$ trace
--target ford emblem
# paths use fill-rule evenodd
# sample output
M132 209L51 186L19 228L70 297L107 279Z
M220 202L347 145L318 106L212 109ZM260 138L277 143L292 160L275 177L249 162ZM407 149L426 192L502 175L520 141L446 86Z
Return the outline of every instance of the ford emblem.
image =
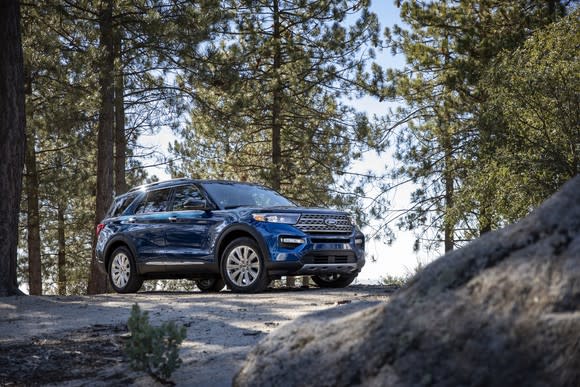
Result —
M337 224L337 220L333 218L326 218L324 222L325 224L330 226L335 225Z

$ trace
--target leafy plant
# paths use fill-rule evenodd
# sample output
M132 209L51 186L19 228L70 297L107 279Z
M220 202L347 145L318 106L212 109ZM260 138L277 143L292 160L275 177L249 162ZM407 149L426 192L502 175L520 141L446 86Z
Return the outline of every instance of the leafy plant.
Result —
M406 275L397 276L389 274L385 275L387 276L381 276L380 279L381 284L384 285L397 288L404 287L407 283L409 281L410 277Z
M134 304L132 308L132 312L127 324L131 335L124 349L130 360L131 366L134 370L141 370L146 372L157 380L167 383L171 375L182 363L182 361L179 356L179 347L186 336L186 328L182 326L178 327L174 321L167 322L158 327L150 326L148 312L140 310L139 304Z

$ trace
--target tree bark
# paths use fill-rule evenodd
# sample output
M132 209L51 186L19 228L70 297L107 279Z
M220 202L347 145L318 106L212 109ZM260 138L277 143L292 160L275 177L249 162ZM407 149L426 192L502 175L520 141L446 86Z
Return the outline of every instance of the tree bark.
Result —
M452 132L449 126L450 118L447 110L445 110L439 124L442 133L441 144L444 155L443 176L442 176L445 189L444 195L445 201L445 205L443 221L444 221L444 249L446 253L454 249L455 220L451 213L454 207L454 182L453 159ZM449 109L445 105L442 109Z
M279 72L281 67L281 60L282 60L280 44L280 31L279 8L279 4L278 0L273 0L273 32L274 54L273 62L274 84L272 99L272 179L271 183L274 190L280 190L281 180L281 103L282 86Z
M454 222L451 218L450 213L454 206L454 184L453 173L451 169L452 153L451 147L450 134L446 133L443 140L443 145L445 156L444 176L443 176L445 187L445 204L444 227L444 248L446 253L454 249Z
M453 162L453 154L452 131L449 125L451 118L449 112L450 107L444 102L443 122L439 123L442 129L442 135L441 144L443 148L444 156L444 162L443 177L445 189L444 237L444 249L446 253L454 249L454 244L455 222L454 218L451 214L454 207L454 173L452 164ZM445 38L447 43L444 47L444 68L446 68L450 58L450 54L448 48L450 43L450 39L447 34Z
M95 228L105 216L112 200L113 188L113 167L114 153L113 149L114 97L114 53L112 17L113 1L109 0L104 3L104 7L101 11L99 19L100 37L100 46L102 50L102 58L99 78L101 101L98 129L97 148L97 185L95 219ZM96 235L93 239L93 249L90 273L87 292L91 294L105 293L107 289L107 281L105 273L99 267L94 250L96 245Z
M280 19L279 0L274 0L272 4L273 6L273 36L274 52L273 63L274 87L272 97L272 165L271 174L272 178L271 183L273 189L279 192L281 185L281 129L282 125L281 121L282 87L280 76L280 71L282 60L282 56L280 42L281 37L280 26ZM286 285L289 287L295 287L295 277L286 277Z
M42 295L41 258L40 220L39 209L39 199L38 186L39 188L35 146L35 130L33 126L28 129L28 139L26 147L26 155L25 159L26 171L25 179L26 183L27 209L27 238L29 295Z
M0 4L0 150L2 157L0 168L0 296L23 294L18 290L17 275L17 260L18 226L22 188L22 177L25 153L25 113L23 59L20 26L20 15L19 2L15 0L2 0Z
M127 187L125 170L126 164L126 152L127 146L126 142L125 125L124 96L124 80L122 54L122 39L121 26L116 26L114 46L115 54L115 87L114 91L115 123L115 151L115 194L117 195L127 192Z
M67 282L66 269L66 251L65 228L65 212L66 206L61 202L59 202L57 211L58 227L58 279L57 290L59 295L66 295Z

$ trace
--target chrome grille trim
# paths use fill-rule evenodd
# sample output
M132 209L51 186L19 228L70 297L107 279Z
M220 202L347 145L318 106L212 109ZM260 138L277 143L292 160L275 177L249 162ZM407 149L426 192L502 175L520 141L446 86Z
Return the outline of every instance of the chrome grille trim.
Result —
M298 222L295 226L303 232L312 234L315 233L344 233L349 234L353 231L353 227L348 216L339 214L335 215L329 214L302 214Z

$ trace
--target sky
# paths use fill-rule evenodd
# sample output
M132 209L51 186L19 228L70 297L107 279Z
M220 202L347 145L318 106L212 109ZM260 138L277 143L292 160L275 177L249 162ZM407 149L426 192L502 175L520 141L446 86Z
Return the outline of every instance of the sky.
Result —
M410 232L396 230L396 240L390 246L381 241L368 240L366 247L367 262L356 280L360 283L373 284L379 283L383 277L392 276L402 277L412 273L419 264L425 264L435 258L434 253L421 252L413 253L414 235ZM368 152L363 158L352 165L352 171L364 172L370 170L383 173L385 166L392 166L396 163L388 151L379 155L374 152ZM371 5L371 10L377 14L381 25L381 29L401 23L399 16L399 10L394 4L394 0L374 0ZM176 139L170 128L162 128L158 133L152 136L141 136L140 144L148 147L152 147L158 151L167 154L168 145ZM386 102L379 102L376 98L366 97L350 102L360 111L365 111L370 117L386 115L389 106L394 106ZM410 195L413 189L412 185L404 185L389 193L389 197L393 210L408 208ZM390 67L402 67L405 59L401 56L393 57L389 51L383 52L377 52L377 62L385 68ZM148 169L150 175L156 174L161 180L171 178L162 168L152 168ZM362 229L367 235L373 230L367 229Z

